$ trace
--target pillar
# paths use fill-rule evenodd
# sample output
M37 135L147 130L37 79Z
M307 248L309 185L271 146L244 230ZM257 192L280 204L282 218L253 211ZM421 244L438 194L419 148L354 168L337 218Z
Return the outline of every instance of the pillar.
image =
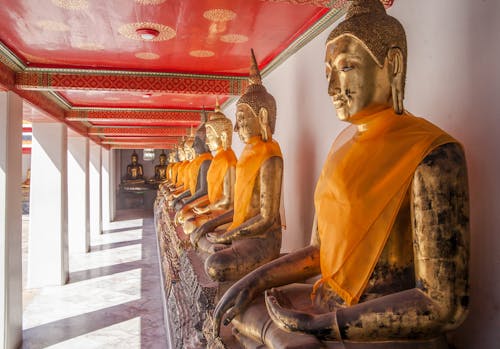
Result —
M68 137L68 157L67 161L68 165L67 171L68 181L68 223L69 253L82 253L89 252L90 248L90 236L89 197L89 139L83 136L73 134Z
M7 349L19 348L22 340L22 261L21 252L22 230L21 195L20 186L22 182L21 164L22 150L22 99L12 92L0 92L0 316L0 346Z
M36 288L51 285L61 285L66 283L68 279L68 244L67 211L67 129L63 123L54 123L34 122L33 129L30 204L30 229L28 251L28 288Z
M101 202L102 198L101 185L101 146L95 143L91 142L89 152L89 183L90 191L89 195L90 205L90 232L91 236L96 236L102 233L102 225Z
M108 224L114 220L116 211L115 200L115 187L116 182L114 177L115 173L115 160L114 151L108 149L102 148L101 158L102 164L101 168L102 184L102 217L103 225Z

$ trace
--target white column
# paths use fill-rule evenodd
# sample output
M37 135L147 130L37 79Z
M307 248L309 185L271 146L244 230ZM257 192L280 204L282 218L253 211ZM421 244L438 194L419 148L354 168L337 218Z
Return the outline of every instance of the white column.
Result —
M91 236L96 236L102 233L102 221L101 206L102 194L101 187L101 148L98 144L91 142L90 146L89 163L89 183L90 191L89 195L90 205L90 232Z
M21 244L22 235L21 214L21 193L20 188L22 177L21 168L22 140L22 99L12 92L0 92L0 346L7 349L19 348L22 340L22 279Z
M117 156L117 150L110 150L110 186L109 190L110 190L109 194L110 208L110 217L111 221L114 221L116 216L116 193L117 183L116 178L117 168L117 164L116 160Z
M36 288L51 285L61 285L66 283L68 279L68 241L67 218L67 127L61 123L33 123L33 130L30 203L30 225L28 261L28 288Z
M89 143L88 138L78 135L70 135L68 138L68 181L68 227L69 249L69 253L84 253L90 251L89 204Z
M110 173L111 165L110 159L111 155L111 151L108 149L102 148L101 155L102 167L101 165L102 195L102 221L105 228L111 221L110 191L111 185L111 171Z

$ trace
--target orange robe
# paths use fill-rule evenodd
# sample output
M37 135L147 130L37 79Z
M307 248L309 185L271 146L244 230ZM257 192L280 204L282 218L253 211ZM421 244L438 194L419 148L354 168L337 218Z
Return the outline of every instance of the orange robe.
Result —
M442 130L425 120L408 114L398 115L390 108L367 117L366 130L358 133L356 126L349 126L335 141L325 163L315 191L315 206L317 214L320 243L320 262L322 278L316 285L315 289L325 281L348 304L356 304L363 292L384 247L417 167L428 153L440 145L456 141ZM351 138L347 134L354 134Z

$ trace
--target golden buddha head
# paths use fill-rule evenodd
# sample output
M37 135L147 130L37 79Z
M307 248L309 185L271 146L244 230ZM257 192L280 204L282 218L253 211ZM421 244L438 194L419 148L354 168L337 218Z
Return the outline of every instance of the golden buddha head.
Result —
M136 150L134 150L131 156L131 161L132 165L137 165L138 161L138 154L134 151Z
M207 115L205 110L203 110L201 114L201 123L197 129L196 130L194 139L193 148L196 154L200 154L210 152L210 150L207 144L206 137L207 139L206 121L207 123Z
M177 157L180 162L181 160L181 162L186 160L186 154L184 149L184 145L185 141L184 138L180 140L178 145L177 148Z
M387 14L383 5L379 0L354 0L347 11L346 19L337 26L330 34L326 43L326 55L325 60L328 83L328 92L336 109L339 119L355 123L358 116L386 107L392 107L400 115L403 111L403 105L407 52L406 36L402 25L394 18Z
M246 142L251 138L255 136L260 136L265 141L271 139L275 129L276 119L276 102L273 96L267 92L266 88L262 84L262 80L256 59L253 50L251 52L251 63L249 79L249 85L244 93L239 99L237 103L235 130L239 135L242 141Z
M217 98L215 107L214 112L209 114L209 118L205 125L206 129L206 143L212 152L222 147L225 151L226 150L231 147L232 141L232 128L233 128L231 120L224 115L220 110L220 108Z
M162 165L162 166L166 164L167 158L167 157L164 151L162 151L162 152L159 156L159 164Z
M190 160L194 159L195 156L193 147L194 139L193 131L191 128L191 133L185 140L183 145L183 149L185 154L185 160Z

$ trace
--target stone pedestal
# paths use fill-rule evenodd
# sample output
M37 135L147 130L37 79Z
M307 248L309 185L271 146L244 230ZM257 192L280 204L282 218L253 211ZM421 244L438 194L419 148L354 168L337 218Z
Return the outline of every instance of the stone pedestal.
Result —
M155 219L160 251L160 262L163 276L164 298L167 321L167 333L170 333L171 344L173 349L182 348L242 348L231 335L231 329L223 326L222 331L222 341L213 338L211 334L212 322L212 313L219 299L229 286L229 283L218 283L211 280L204 271L205 256L199 253L193 249L188 237L183 232L181 227L175 227L173 223L174 212L168 210L165 200L166 193L159 190L155 205Z

